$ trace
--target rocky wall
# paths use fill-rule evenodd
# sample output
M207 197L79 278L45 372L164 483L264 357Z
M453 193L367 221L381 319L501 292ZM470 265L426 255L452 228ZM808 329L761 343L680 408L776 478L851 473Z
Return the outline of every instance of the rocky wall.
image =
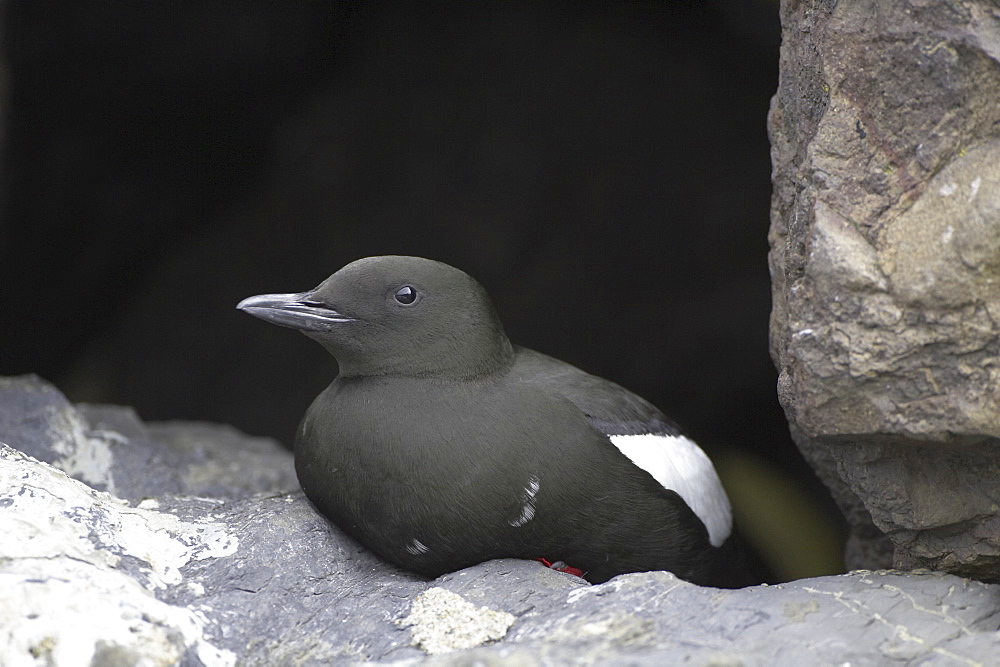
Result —
M989 1L785 1L780 5L783 30L779 86L769 114L774 186L769 240L773 295L771 353L780 372L778 391L797 443L831 490L853 526L847 561L852 567L927 567L993 581L1000 580L1000 191L1000 6Z

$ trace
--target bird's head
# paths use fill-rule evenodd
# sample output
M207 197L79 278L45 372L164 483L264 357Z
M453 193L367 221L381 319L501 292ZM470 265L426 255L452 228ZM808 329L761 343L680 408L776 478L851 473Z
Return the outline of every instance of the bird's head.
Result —
M466 273L442 263L417 257L383 256L357 260L339 270L313 290L290 294L270 294L248 297L236 307L263 320L298 330L322 344L338 361L342 377L388 375L417 377L472 378L494 373L512 364L513 351L486 291Z

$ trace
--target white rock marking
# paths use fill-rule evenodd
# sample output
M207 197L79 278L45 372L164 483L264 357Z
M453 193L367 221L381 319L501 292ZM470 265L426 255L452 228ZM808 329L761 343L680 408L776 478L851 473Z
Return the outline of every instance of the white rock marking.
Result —
M54 466L72 477L78 477L88 484L100 484L106 486L110 494L115 494L115 485L112 473L113 463L113 455L107 440L89 435L84 419L74 410L69 408L61 410L52 407L52 426L49 430L53 450L59 454L60 458L53 462ZM64 436L68 431L70 435L68 440Z
M193 647L205 665L233 665L237 658L232 652L214 647L205 636L208 621L202 614L157 600L150 590L183 581L180 568L192 560L229 555L237 551L237 539L227 535L223 526L209 522L184 522L172 515L128 506L125 501L97 491L51 467L0 443L0 554L0 665L35 665L33 654L44 653L49 664L89 664L101 643L127 647L138 654L142 664L180 661L185 646ZM148 564L137 579L117 567L123 555L132 555Z
M706 526L711 544L720 547L730 535L732 528L732 513L730 503L719 478L709 458L692 440L683 436L645 434L641 435L609 435L611 442L636 465L651 474L663 487L677 492Z

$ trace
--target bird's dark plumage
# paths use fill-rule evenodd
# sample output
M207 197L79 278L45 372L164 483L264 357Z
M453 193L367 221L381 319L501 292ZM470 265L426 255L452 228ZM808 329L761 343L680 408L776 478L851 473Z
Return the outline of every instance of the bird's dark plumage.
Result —
M338 361L341 373L307 410L296 437L295 466L306 496L339 527L384 558L406 568L432 577L496 557L543 558L581 568L589 581L600 582L622 572L666 569L694 583L720 585L739 583L725 574L743 567L732 550L730 507L710 461L661 411L620 386L533 351L511 345L484 289L465 273L441 263L414 257L375 257L352 262L309 293L251 296L238 307L263 319L300 330L323 345Z

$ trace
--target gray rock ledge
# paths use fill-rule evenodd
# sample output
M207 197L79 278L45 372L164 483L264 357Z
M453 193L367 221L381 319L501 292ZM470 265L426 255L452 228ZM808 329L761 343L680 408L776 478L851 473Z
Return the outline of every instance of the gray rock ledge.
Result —
M430 581L386 565L319 516L287 476L254 470L268 460L275 470L290 470L290 455L276 444L242 435L226 427L199 425L145 426L124 408L74 408L53 388L34 377L0 380L0 542L0 665L157 664L206 665L415 664L727 664L766 665L907 663L912 664L990 664L1000 647L1000 587L937 573L862 572L731 591L696 587L663 572L623 575L597 587L529 561L495 560ZM127 491L131 501L95 488L22 451L51 452L72 474ZM117 465L122 461L151 461L146 470ZM169 492L153 493L164 481L151 478L162 473L172 486ZM190 472L200 467L218 471L218 480ZM34 411L12 413L28 404L24 394L33 394ZM459 645L471 647L430 655L418 645L442 652ZM173 462L162 469L153 464L158 460Z

